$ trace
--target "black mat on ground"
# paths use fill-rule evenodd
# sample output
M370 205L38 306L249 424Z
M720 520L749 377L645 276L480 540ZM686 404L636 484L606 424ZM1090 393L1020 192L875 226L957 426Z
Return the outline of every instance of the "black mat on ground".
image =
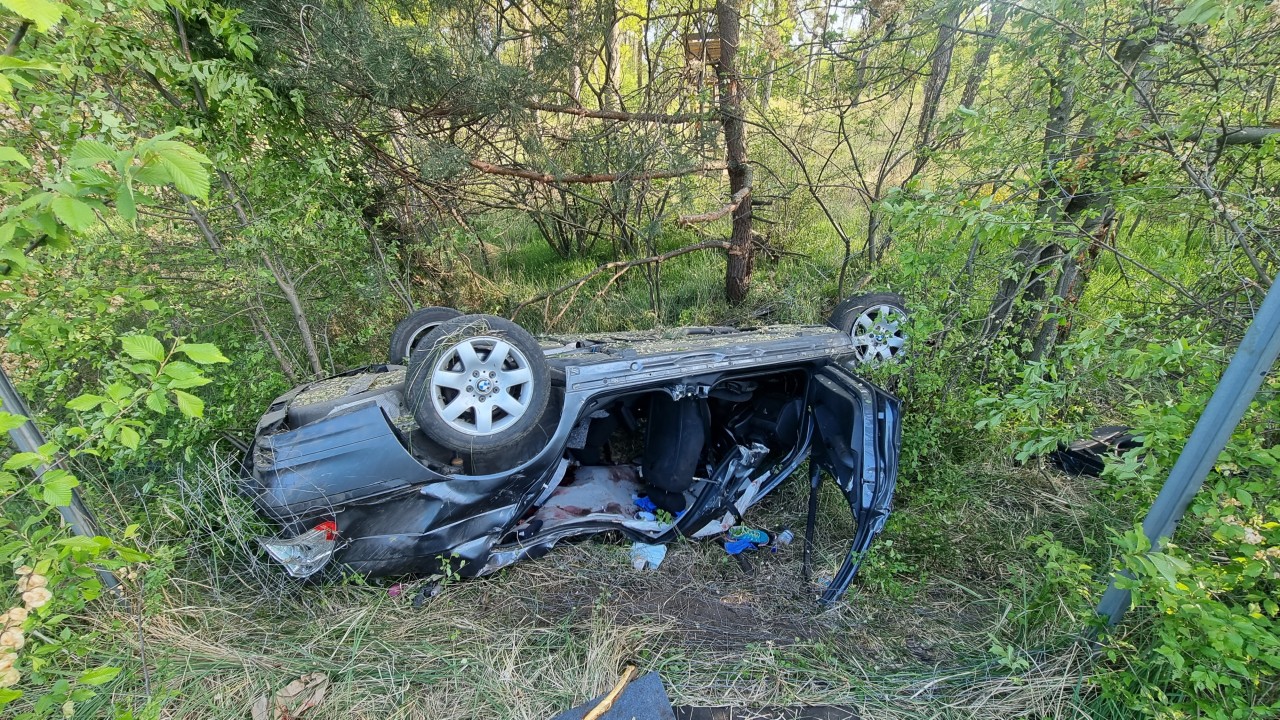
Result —
M679 706L674 708L675 720L859 720L859 716L850 708L835 706L805 706L748 708L725 707L697 707Z
M610 710L602 716L600 720L675 720L670 703L661 679L657 673L649 673L628 684L616 700ZM601 695L586 703L555 716L552 720L580 720L587 712L596 707L604 695Z

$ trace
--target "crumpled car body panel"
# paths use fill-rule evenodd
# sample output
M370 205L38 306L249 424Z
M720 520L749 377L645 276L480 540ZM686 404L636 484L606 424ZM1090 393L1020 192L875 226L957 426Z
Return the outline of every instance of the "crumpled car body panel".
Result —
M280 527L280 538L293 538L331 521L337 527L333 563L364 575L481 575L547 552L562 539L612 531L646 543L666 543L678 537L712 537L726 530L810 459L837 483L847 500L857 528L843 565L823 596L830 601L842 595L889 513L897 470L901 425L898 399L853 373L849 336L827 327L787 326L744 331L716 328L543 340L558 411L517 458L445 457L414 426L397 379L404 369L393 365L365 367L295 389L277 399L260 420L241 485L261 513ZM709 437L687 509L665 524L611 508L584 510L581 517L541 517L538 513L582 471L576 459L593 423L611 414L626 417L628 405L649 392L707 405Z

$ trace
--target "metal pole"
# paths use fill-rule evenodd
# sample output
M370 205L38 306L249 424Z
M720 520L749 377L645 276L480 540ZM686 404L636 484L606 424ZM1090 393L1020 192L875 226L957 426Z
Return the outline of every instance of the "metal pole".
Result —
M7 412L26 417L26 421L9 433L19 451L36 453L47 442L35 423L27 406L10 381L4 369L0 366L0 407ZM94 537L101 534L95 517L82 500L74 487L71 492L71 502L66 506L57 507L63 519L76 535ZM115 590L119 583L114 574L102 568L98 568L98 573L106 590ZM44 465L34 468L38 480L51 467Z
M1163 540L1172 536L1178 520L1182 517L1246 411L1280 351L1280 277L1273 283L1171 471L1167 480L1143 522L1143 530L1154 552ZM1114 577L1096 609L1098 614L1106 617L1110 626L1118 623L1131 604L1131 591L1117 588Z

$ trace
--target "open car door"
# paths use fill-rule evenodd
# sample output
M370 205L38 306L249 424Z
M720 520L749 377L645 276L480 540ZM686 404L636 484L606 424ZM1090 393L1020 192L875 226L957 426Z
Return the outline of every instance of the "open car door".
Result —
M808 578L811 558L819 488L824 470L836 483L847 500L855 522L854 536L840 568L821 597L823 604L833 603L843 596L858 570L875 537L881 532L888 517L897 475L901 430L900 405L897 399L839 365L831 364L817 371L810 386L808 399L816 429L810 459L810 498L804 550L804 570Z

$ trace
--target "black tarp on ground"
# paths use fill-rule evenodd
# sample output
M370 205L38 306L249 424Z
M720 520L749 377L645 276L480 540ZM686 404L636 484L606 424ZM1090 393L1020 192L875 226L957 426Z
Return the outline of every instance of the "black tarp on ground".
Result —
M807 706L750 708L727 707L672 707L661 679L657 673L649 673L627 685L601 720L858 720L858 716L849 708L834 706ZM584 704L559 714L550 720L580 720L603 699L601 695Z

